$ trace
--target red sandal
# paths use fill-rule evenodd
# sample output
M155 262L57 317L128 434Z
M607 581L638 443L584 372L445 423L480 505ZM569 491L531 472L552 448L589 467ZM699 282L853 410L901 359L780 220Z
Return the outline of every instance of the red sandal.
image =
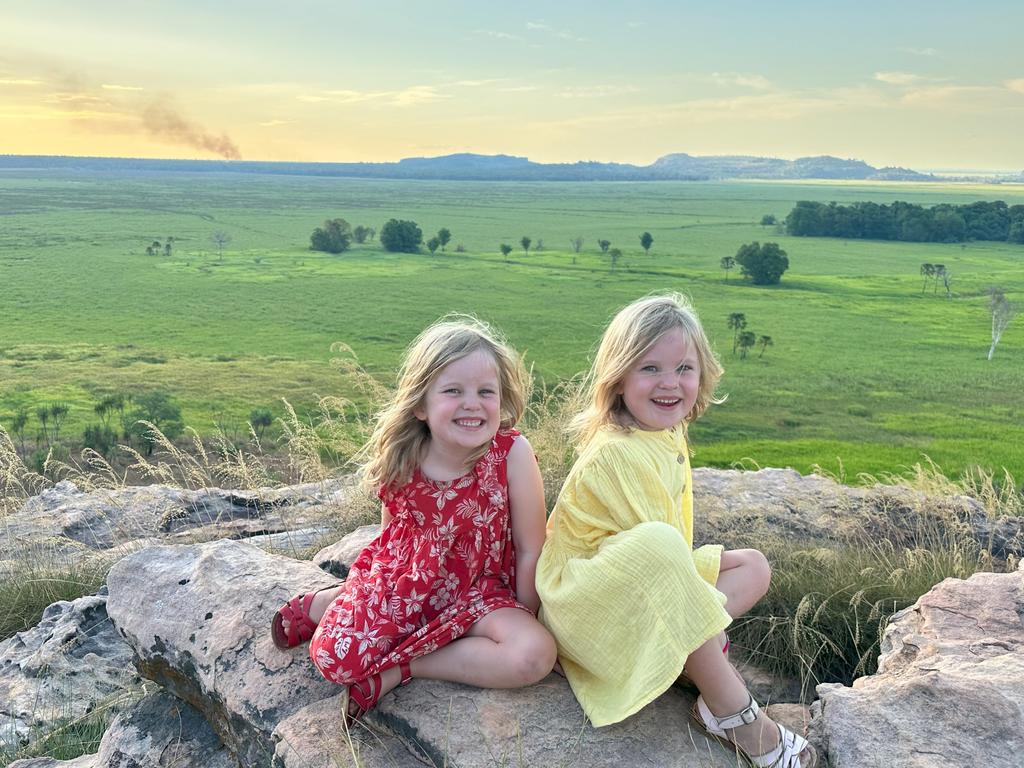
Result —
M383 691L383 681L380 673L349 684L346 706L346 718L350 724L361 718L378 703ZM399 666L401 678L398 686L403 686L409 683L412 678L409 662L401 662Z
M292 598L281 607L274 615L271 626L271 633L274 644L280 649L287 650L310 640L317 627L317 622L313 621L310 615L310 607L315 596L320 592L340 586L341 582L311 592L298 595Z

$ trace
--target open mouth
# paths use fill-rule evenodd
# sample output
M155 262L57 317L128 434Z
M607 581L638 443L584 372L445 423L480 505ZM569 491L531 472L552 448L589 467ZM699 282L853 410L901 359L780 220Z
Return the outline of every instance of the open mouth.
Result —
M669 409L673 408L681 402L681 398L652 398L650 401L660 408Z
M477 428L483 425L484 420L479 418L471 418L469 419L456 419L455 423L459 426L467 428Z

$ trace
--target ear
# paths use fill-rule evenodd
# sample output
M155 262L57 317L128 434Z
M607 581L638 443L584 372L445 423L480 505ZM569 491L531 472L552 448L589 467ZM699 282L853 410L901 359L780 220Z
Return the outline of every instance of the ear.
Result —
M425 407L421 405L413 409L413 414L415 418L426 423L427 419L427 415Z

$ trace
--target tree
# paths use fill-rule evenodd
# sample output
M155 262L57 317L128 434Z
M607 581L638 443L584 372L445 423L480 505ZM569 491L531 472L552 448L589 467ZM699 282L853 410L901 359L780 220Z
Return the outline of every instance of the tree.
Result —
M25 430L28 420L28 411L24 408L20 408L13 416L10 424L12 433L18 438L22 456L26 455L25 442Z
M345 220L340 218L325 220L322 227L316 228L310 236L310 250L338 254L348 249L351 243L352 233L349 223Z
M524 255L528 253L531 243L531 238L527 236L523 236L520 241L520 244L524 251Z
M922 287L922 294L926 290L927 282L934 277L934 265L930 263L922 263L919 271L924 279Z
M441 250L444 251L452 236L450 230L446 228L440 228L437 233L437 239L441 247Z
M989 309L992 320L991 334L992 342L988 353L987 360L991 361L996 347L1003 333L1016 314L1016 308L1006 297L1002 289L997 287L991 287L989 291Z
M645 255L649 253L649 250L654 241L653 237L650 233L645 231L640 237L640 242L645 252Z
M265 430L273 421L273 415L270 409L266 408L257 408L252 410L249 416L249 422L258 440L261 439Z
M758 343L761 347L761 351L758 358L762 357L767 347L773 345L773 341L771 337L766 335L761 335L758 339Z
M137 396L134 401L136 406L129 415L130 425L128 429L129 436L134 438L144 447L147 456L151 455L159 437L154 433L153 427L169 440L173 440L181 434L184 428L180 409L172 400L167 392L157 390ZM148 422L152 427L142 422Z
M543 240L544 239L538 238L534 244L533 249L535 253L543 251L544 247Z
M729 271L735 267L735 258L731 256L723 256L720 261L720 266L726 273L726 282L728 282L728 277Z
M417 253L423 240L422 231L414 221L398 220L392 218L383 225L380 234L380 241L385 250L393 252Z
M731 313L728 318L728 328L734 331L734 337L733 354L735 355L738 343L738 337L740 332L746 327L747 323L744 313Z
M944 268L941 275L948 300L952 298L951 289L951 284L953 277L951 272L948 268Z
M598 244L602 252L603 253L607 253L611 244L609 240L603 239L598 240Z
M58 442L60 429L70 410L70 406L65 403L59 402L50 403L49 409L49 413L53 426L53 436L54 442Z
M754 284L759 285L777 284L780 280L782 275L789 267L789 262L786 253L775 243L768 242L762 246L757 241L740 247L735 257L736 262L740 264L742 273L746 276L750 277Z
M945 264L935 264L933 267L933 282L934 280L933 294L937 294L937 286L940 279L945 280L945 276L947 271Z
M760 224L764 227L775 225L777 221L776 217L772 214L765 214L761 219Z
M613 271L615 270L618 262L622 256L622 251L617 248L612 248L608 251L608 255L611 261Z
M440 240L436 235L426 242L426 246L431 254L433 255L441 244Z
M165 257L171 257L172 253L172 247L173 249L172 243L170 239L165 242L164 249L164 253Z
M579 254L583 244L584 244L584 238L580 236L571 239L570 242L574 254Z
M366 240L370 233L370 229L368 227L361 225L356 225L352 231L352 237L357 244L363 244Z
M745 359L749 350L756 344L756 337L754 333L750 331L742 331L739 335L738 343L740 350L740 358Z
M222 261L223 250L232 240L231 235L222 230L216 230L211 234L210 238L212 242L218 249L218 259Z
M500 251L507 262L509 254L514 250L511 245L507 244L500 244Z

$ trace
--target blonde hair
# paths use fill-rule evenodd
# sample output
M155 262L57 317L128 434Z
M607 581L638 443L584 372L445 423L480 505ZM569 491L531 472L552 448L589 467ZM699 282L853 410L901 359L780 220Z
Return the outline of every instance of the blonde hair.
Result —
M467 315L448 315L424 330L409 347L398 374L397 389L391 401L376 417L375 429L360 455L364 459L363 482L372 489L397 486L408 482L425 455L430 439L428 425L415 416L415 411L424 405L428 389L445 367L478 351L486 352L493 358L499 379L500 428L510 428L516 424L524 412L529 390L529 378L519 355L486 323ZM468 460L467 467L484 455L491 444L488 440Z
M694 407L683 419L688 424L700 417L712 403L721 403L725 398L715 398L715 390L724 370L713 351L689 299L678 292L641 298L618 312L605 330L590 371L586 379L583 399L587 407L570 422L569 430L580 446L586 445L605 424L631 430L635 423L618 391L630 370L664 333L674 328L681 328L695 350L700 366L700 382Z

